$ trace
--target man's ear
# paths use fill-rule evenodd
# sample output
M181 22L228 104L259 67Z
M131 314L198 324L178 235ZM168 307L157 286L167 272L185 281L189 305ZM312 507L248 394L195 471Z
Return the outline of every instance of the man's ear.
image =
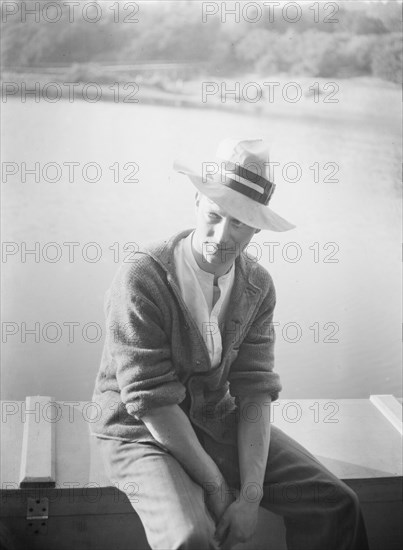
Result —
M200 202L201 198L201 194L198 190L195 195L195 203L196 207L199 207Z

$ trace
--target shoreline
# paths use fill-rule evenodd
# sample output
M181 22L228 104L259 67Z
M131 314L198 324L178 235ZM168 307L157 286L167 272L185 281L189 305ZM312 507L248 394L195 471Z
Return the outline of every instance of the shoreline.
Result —
M89 103L101 102L131 105L142 105L205 110L213 110L256 117L287 117L294 116L300 119L327 119L333 123L365 121L368 114L368 104L374 106L369 121L373 125L373 118L379 119L385 125L385 118L392 124L397 122L395 117L391 116L390 104L395 101L400 103L400 86L374 77L359 77L333 80L303 76L298 78L278 75L266 79L251 75L245 78L217 79L207 75L203 78L176 82L166 80L163 85L150 84L139 79L102 82L89 78L87 82L69 80L67 74L3 71L2 79L2 98L3 104L10 100L19 100L23 103L44 101L48 103L81 101ZM288 98L285 94L290 90L297 95L298 99ZM207 91L206 85L214 85L216 91L212 93ZM249 87L259 94L249 99Z

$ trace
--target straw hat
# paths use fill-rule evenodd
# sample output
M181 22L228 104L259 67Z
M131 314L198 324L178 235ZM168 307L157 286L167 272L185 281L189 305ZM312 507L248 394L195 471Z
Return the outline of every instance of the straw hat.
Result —
M229 215L252 227L260 229L266 229L279 232L293 229L295 226L274 212L268 206L276 186L270 179L270 170L268 148L262 139L241 140L233 139L225 139L219 144L214 162L202 162L202 170L192 168L178 160L174 162L174 169L179 172L188 176L197 189L211 200L227 211Z

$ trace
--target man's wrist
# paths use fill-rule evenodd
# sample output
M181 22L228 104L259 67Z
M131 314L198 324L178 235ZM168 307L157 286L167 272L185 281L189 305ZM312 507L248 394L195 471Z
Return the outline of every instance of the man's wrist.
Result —
M262 485L260 483L253 481L249 481L242 484L239 495L239 500L241 505L251 508L259 508L263 495Z

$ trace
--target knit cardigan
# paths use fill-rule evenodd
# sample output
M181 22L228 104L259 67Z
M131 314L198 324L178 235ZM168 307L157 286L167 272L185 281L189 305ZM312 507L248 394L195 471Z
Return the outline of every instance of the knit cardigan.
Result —
M178 241L191 233L191 229L176 234L170 239L139 250L133 256L132 262L121 265L105 298L106 334L100 367L96 380L93 398L98 413L89 425L94 436L133 441L155 441L140 417L156 407L177 404L185 411L193 425L199 428L221 443L236 444L237 399L242 396L264 393L275 401L281 388L278 374L273 372L275 335L272 322L276 299L273 281L267 270L242 253L235 261L235 276L223 326L221 328L223 347L221 363L213 369L207 348L200 332L181 296L176 273L173 252Z

